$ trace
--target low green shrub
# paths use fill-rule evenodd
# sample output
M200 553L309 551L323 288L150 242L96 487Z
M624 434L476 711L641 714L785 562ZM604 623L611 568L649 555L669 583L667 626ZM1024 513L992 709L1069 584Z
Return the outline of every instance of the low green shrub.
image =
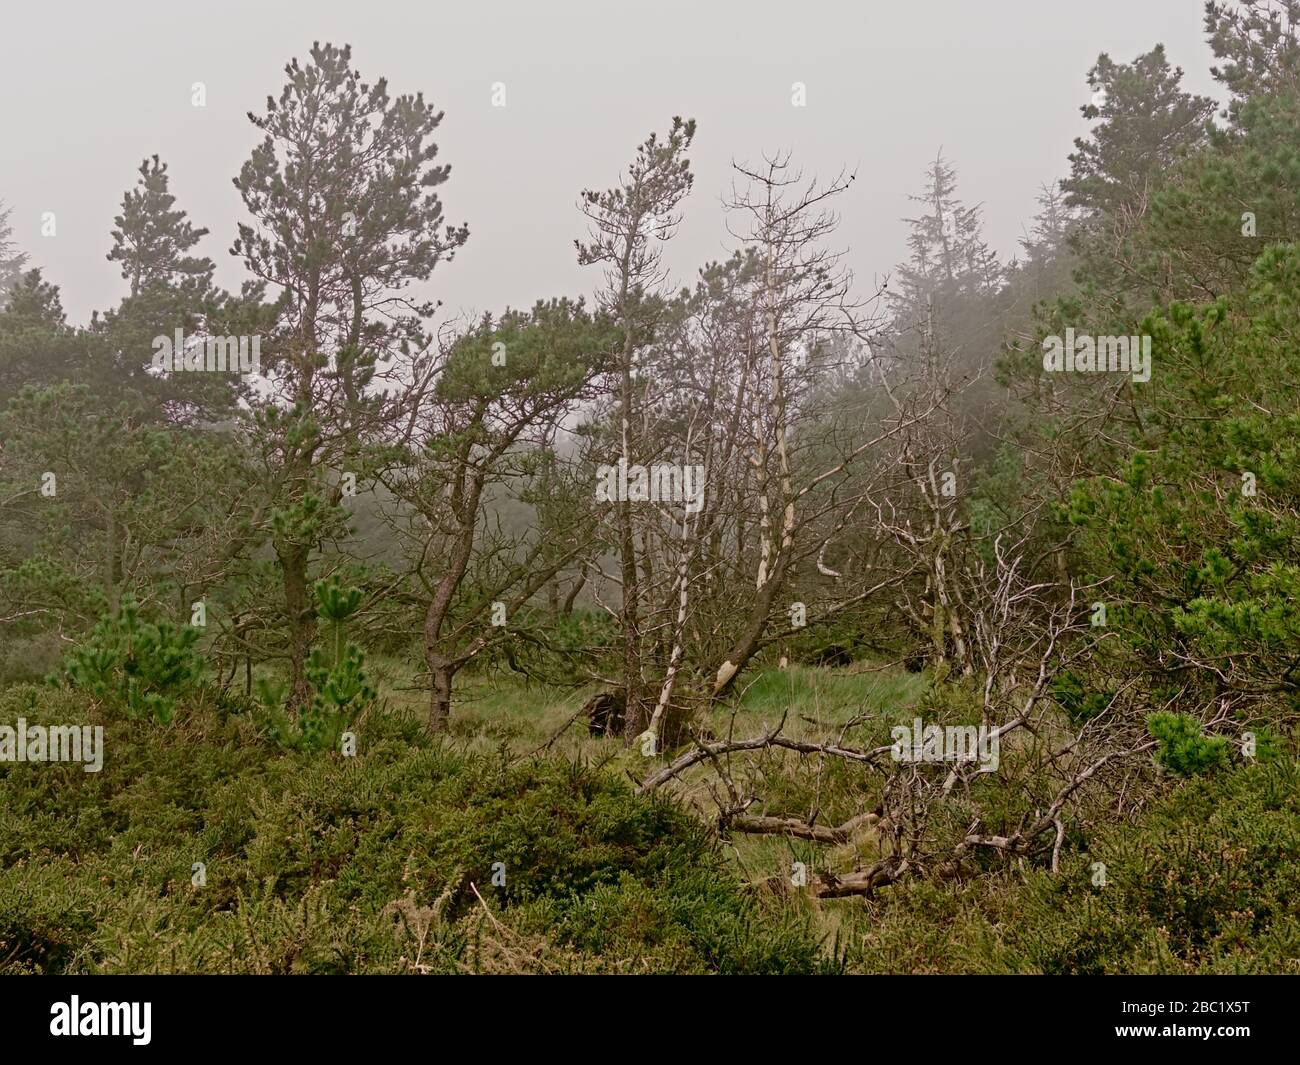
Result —
M229 715L200 703L164 732L134 719L107 719L103 771L87 775L77 765L0 764L0 973L185 972L457 972L462 971L817 972L831 969L807 915L768 911L745 891L698 819L666 799L638 796L618 777L582 764L553 760L512 760L506 751L470 757L427 737L418 723L376 711L361 723L357 756L279 749L247 715ZM27 687L0 694L0 723L35 711L51 720L75 721L87 713L76 692Z
M1188 714L1162 712L1149 715L1147 719L1148 730L1160 743L1155 757L1159 763L1172 772L1185 777L1197 776L1222 767L1228 763L1228 742L1224 737L1206 737L1199 722Z
M147 718L164 725L172 720L178 701L195 689L202 677L202 663L195 649L199 634L196 628L179 626L165 620L148 621L141 617L137 604L124 600L117 614L104 617L65 659L64 668L68 682L114 709L136 718Z

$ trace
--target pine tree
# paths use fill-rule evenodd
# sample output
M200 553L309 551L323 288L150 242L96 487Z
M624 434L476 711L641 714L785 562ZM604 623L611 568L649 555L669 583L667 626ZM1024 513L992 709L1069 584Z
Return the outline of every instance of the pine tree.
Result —
M332 531L342 531L339 488L326 474L341 467L377 406L365 393L378 371L397 350L427 346L421 325L435 306L411 298L407 288L426 279L467 240L468 228L447 225L436 189L448 179L449 167L434 164L438 149L431 138L443 118L419 95L390 98L385 78L368 85L351 66L351 47L314 43L306 66L293 59L285 68L288 80L278 100L268 97L265 114L248 116L263 136L234 181L252 220L241 224L231 252L243 258L250 274L278 291L274 334L264 346L263 362L273 393L256 397L253 442L265 461L273 504L272 539L282 578L291 675L290 708L301 711L311 700L305 665L316 628L308 572L311 555Z
M235 375L174 373L160 376L149 373L156 337L172 338L178 329L187 337L204 331L219 335L245 333L238 323L243 304L220 293L212 286L213 260L189 254L208 231L193 226L170 191L167 167L156 154L140 163L137 185L123 194L121 213L115 217L108 260L118 263L130 290L117 308L93 318L91 328L108 347L121 388L135 393L142 413L178 422L213 421L229 415L240 383Z
M183 210L174 209L175 197L170 193L167 166L155 155L141 162L137 187L123 194L122 213L114 218L113 246L106 258L121 263L122 276L130 283L130 296L135 297L151 289L162 287L175 291L190 289L205 292L210 287L214 264L207 257L192 257L187 254L209 230L194 228Z
M635 365L638 349L649 340L663 311L661 258L662 244L673 234L680 219L678 208L694 181L687 155L695 133L696 121L675 116L667 136L661 140L654 132L639 146L634 159L616 187L604 191L584 190L578 205L591 223L590 241L576 242L579 264L605 266L605 285L598 297L601 306L617 323L623 334L619 355L618 384L620 455L628 464L637 461L634 452L643 443L634 437L638 420ZM642 695L640 599L642 595L637 545L630 502L621 500L617 505L618 541L622 578L620 620L623 641L624 739L629 745L647 721Z
M912 253L909 262L898 266L888 300L900 329L916 324L947 298L984 295L995 293L1003 280L1003 270L994 254L982 237L982 214L980 205L967 206L957 197L957 173L940 152L926 171L926 186L923 194L908 196L912 201L926 205L927 211L920 216L906 219L912 230L907 243Z
M1186 93L1180 87L1183 71L1170 66L1160 45L1128 64L1117 64L1104 52L1087 76L1094 100L1080 109L1084 118L1097 121L1089 137L1075 139L1076 151L1070 155L1071 173L1061 184L1066 205L1080 212L1080 223L1071 235L1071 248L1081 257L1079 280L1106 333L1132 322L1154 303L1171 299L1163 264L1149 260L1137 235L1148 219L1154 194L1165 182L1169 172L1208 144L1215 104L1211 99Z
M28 256L16 250L12 229L9 219L13 209L0 203L0 310L5 306L10 292L19 279Z
M0 314L0 409L26 386L42 387L60 380L85 380L89 372L88 345L67 322L58 287L45 281L39 268L22 273L11 285L8 300Z
M1205 5L1205 28L1215 57L1226 62L1210 71L1234 95L1227 112L1235 123L1242 103L1251 96L1300 92L1300 0L1237 0L1231 5L1210 0Z
M1056 184L1045 183L1041 185L1036 200L1039 210L1034 219L1032 231L1019 242L1025 253L1027 265L1038 267L1051 262L1064 252L1064 245L1075 216L1074 211L1065 204L1064 194Z
M1109 220L1130 226L1146 209L1151 193L1173 165L1207 143L1207 126L1216 105L1209 98L1188 94L1180 88L1183 70L1170 67L1161 44L1138 58L1131 64L1117 64L1103 52L1088 75L1088 83L1094 94L1093 101L1080 109L1085 119L1100 120L1088 138L1075 138L1076 151L1070 154L1071 175L1062 182L1066 205L1083 211L1096 229Z

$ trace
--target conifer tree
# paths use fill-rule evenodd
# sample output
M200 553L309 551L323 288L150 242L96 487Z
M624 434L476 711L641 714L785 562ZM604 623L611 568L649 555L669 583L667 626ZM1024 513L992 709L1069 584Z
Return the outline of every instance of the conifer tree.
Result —
M58 287L44 280L42 271L38 268L22 273L12 284L8 300L0 314L0 409L26 386L40 387L62 380L76 379L86 381L89 373L89 341L67 322Z
M1082 212L1087 231L1112 253L1146 213L1152 193L1169 169L1206 143L1214 101L1181 90L1182 69L1171 67L1160 44L1129 64L1116 63L1104 52L1088 74L1088 83L1094 94L1091 102L1080 109L1085 118L1098 121L1088 137L1075 138L1076 151L1070 154L1071 174L1062 183L1066 205Z
M123 194L122 213L114 218L113 246L106 258L121 264L122 277L130 283L130 295L134 297L160 285L178 291L192 286L203 292L210 286L214 265L210 259L187 255L209 230L193 228L184 211L175 209L175 198L170 192L166 165L155 155L141 162L137 187Z
M616 187L604 191L584 190L579 206L591 223L590 240L584 244L576 241L580 265L602 264L605 268L605 284L599 295L599 306L615 320L622 333L615 387L619 405L619 454L624 462L635 464L637 408L636 355L648 342L663 311L661 257L662 243L672 235L681 217L676 211L695 180L686 155L695 134L695 121L674 117L668 136L662 140L654 133L639 146L633 161ZM647 721L642 695L641 626L639 615L642 584L630 502L625 500L616 503L617 536L621 567L621 595L620 622L623 644L623 674L625 703L625 738L629 745Z
M351 47L315 43L305 66L295 59L284 68L288 79L278 99L268 97L265 112L248 116L263 136L234 181L249 214L231 251L243 259L250 275L276 293L276 322L261 357L272 389L258 398L251 430L266 470L266 492L273 501L272 542L280 568L291 671L290 706L301 710L311 699L305 664L316 629L308 570L314 551L339 525L339 479L330 473L341 469L377 405L365 392L398 349L425 345L422 323L435 307L410 295L409 286L425 280L467 240L468 229L446 224L437 188L447 180L449 167L435 164L438 148L431 138L443 118L419 94L390 97L385 78L368 85L351 66Z
M208 230L194 227L171 193L167 166L156 154L140 163L137 185L123 194L121 211L115 218L108 260L117 262L130 291L118 307L92 320L92 329L106 341L118 378L136 393L142 409L175 421L211 421L229 415L240 383L234 374L172 372L159 376L147 372L153 361L156 337L173 339L179 329L183 339L203 341L197 334L243 333L251 329L242 319L243 302L218 292L211 283L215 266L210 258L190 254Z
M17 250L10 221L12 209L0 203L0 310L4 307L11 289L18 282L28 258L26 254Z
M1242 102L1252 96L1300 92L1300 0L1236 0L1231 4L1208 0L1205 6L1205 28L1215 57L1226 62L1211 69L1211 73L1234 95L1227 112L1236 121Z
M940 152L926 171L926 185L923 194L908 196L912 201L925 205L926 211L917 217L906 219L912 229L907 243L911 251L910 260L897 268L889 294L889 303L901 326L913 325L924 317L935 301L942 302L945 297L986 295L996 291L1002 280L1003 272L994 253L983 239L980 205L967 206L957 196L957 173Z

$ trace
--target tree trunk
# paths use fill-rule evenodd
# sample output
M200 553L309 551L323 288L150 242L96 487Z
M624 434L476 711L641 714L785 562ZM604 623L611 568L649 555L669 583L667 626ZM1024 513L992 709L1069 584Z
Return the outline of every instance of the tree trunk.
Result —
M639 619L637 606L639 593L637 565L629 501L620 501L620 541L623 585L620 618L624 644L623 672L625 687L625 704L624 735L627 745L631 745L632 739L642 731L644 726L644 714L641 704Z
M788 555L784 552L779 554L772 576L758 591L744 629L717 672L712 693L715 700L731 689L736 678L759 649L776 594L783 584Z
M281 566L286 614L289 627L291 683L288 698L288 708L294 711L302 711L310 703L311 690L305 674L305 665L316 631L315 616L307 586L308 550L304 545L278 544L275 549Z
M572 615L576 598L586 582L586 573L584 569L567 594L563 602L562 613L564 617L568 617Z
M432 681L429 727L433 733L446 730L450 707L452 682L457 666L444 647L443 630L457 589L467 569L472 554L475 520L483 485L483 475L480 471L463 483L455 501L460 526L453 541L447 563L430 599L425 618L425 659Z
M447 659L440 655L429 655L429 663L432 673L432 683L428 726L431 733L439 733L445 731L448 726L454 670Z
M638 604L639 596L639 577L635 537L630 500L619 500L618 511L622 588L620 616L624 647L623 673L625 689L624 738L628 747L646 725L641 701L641 672ZM624 462L631 465L632 381L631 377L632 347L631 327L627 325L623 353L621 411L621 442Z

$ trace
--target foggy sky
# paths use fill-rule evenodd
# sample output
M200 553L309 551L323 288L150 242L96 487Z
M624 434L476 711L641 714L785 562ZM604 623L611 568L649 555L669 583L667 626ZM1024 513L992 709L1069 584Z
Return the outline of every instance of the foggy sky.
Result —
M731 249L720 204L730 185L729 164L787 148L809 176L857 168L858 180L838 204L844 222L838 236L862 290L905 257L907 203L940 145L956 168L964 202L984 204L985 236L1006 260L1032 217L1037 186L1066 175L1073 138L1088 130L1077 109L1089 100L1085 74L1102 50L1124 63L1161 41L1185 75L1184 88L1223 99L1207 70L1213 60L1202 36L1201 0L989 0L736 2L661 0L474 0L470 2L185 2L9 4L0 19L0 186L20 248L59 286L71 322L115 305L127 291L116 264L106 261L113 219L143 157L157 153L170 165L171 191L194 224L211 230L196 250L217 262L216 282L235 290L246 275L228 252L244 209L231 180L259 139L246 114L280 92L288 59L306 60L313 40L353 45L353 63L368 83L386 75L391 96L418 91L447 115L434 138L452 175L440 190L448 222L469 224L471 237L452 263L439 265L423 294L443 300L449 313L530 306L537 298L591 293L598 269L577 267L573 240L586 234L574 204L582 187L607 188L650 130L665 130L674 114L699 120L691 158L697 181L665 260L678 284L692 282L697 267ZM57 237L39 235L43 211L57 213ZM807 83L808 106L791 107L793 81ZM506 83L507 107L490 106L493 82ZM207 108L190 106L194 81L206 84Z

